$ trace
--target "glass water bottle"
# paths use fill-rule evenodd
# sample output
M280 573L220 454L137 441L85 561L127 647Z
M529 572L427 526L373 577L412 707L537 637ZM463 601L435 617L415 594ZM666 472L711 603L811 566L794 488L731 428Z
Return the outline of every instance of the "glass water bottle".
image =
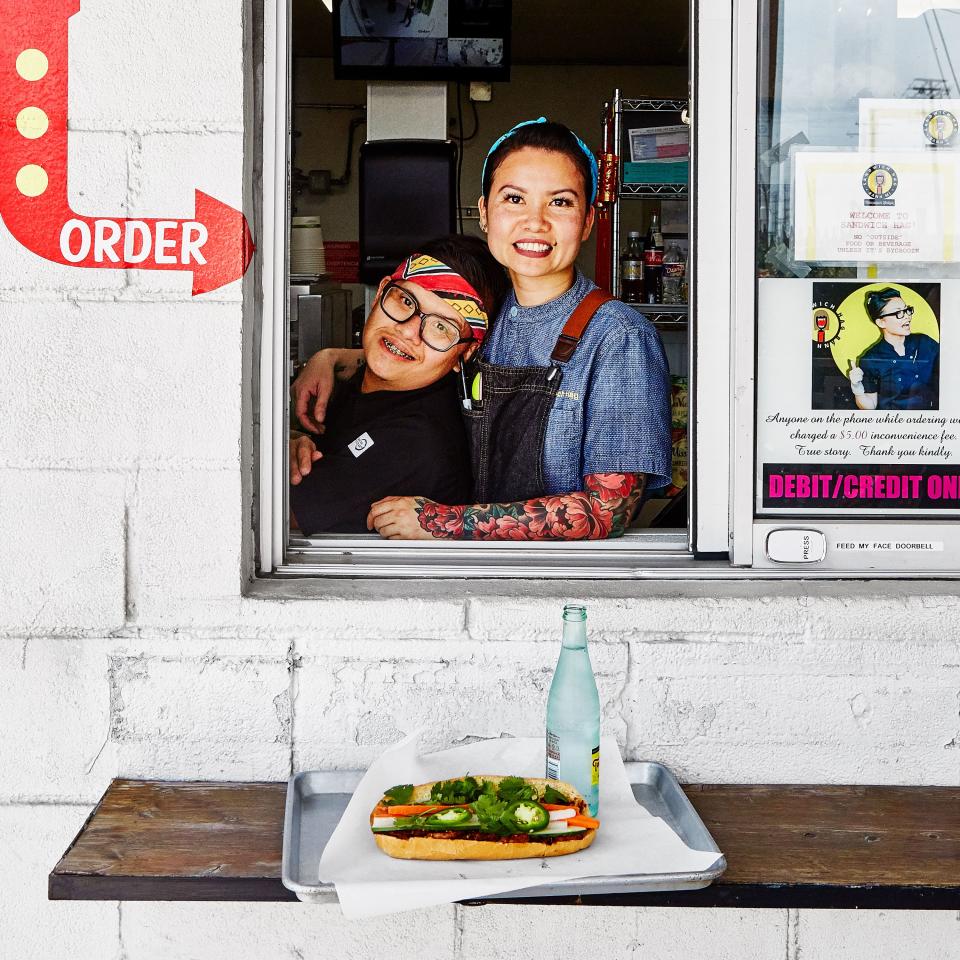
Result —
M563 614L563 641L548 698L546 724L546 777L571 783L586 798L591 816L596 816L599 803L599 777L600 709L599 696L587 648L586 625L586 609L580 605L566 605Z

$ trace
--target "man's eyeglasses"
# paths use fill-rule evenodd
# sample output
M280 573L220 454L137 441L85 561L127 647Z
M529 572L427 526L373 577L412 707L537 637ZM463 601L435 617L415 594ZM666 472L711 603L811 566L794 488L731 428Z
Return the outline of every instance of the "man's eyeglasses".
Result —
M877 319L890 318L894 318L901 320L914 316L915 308L911 306L904 307L905 308L887 313L882 313L877 316Z
M419 335L425 345L438 352L447 352L459 344L470 342L475 338L471 336L462 337L462 329L457 321L449 317L422 312L414 295L392 280L385 287L379 298L380 307L387 316L396 323L405 323L417 315L421 319Z

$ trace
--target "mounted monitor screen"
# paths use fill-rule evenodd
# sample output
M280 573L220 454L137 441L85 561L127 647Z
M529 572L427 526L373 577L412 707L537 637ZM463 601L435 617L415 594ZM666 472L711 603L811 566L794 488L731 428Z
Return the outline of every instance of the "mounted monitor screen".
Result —
M511 0L334 0L334 56L335 76L339 79L386 80L473 80L505 81L509 79Z

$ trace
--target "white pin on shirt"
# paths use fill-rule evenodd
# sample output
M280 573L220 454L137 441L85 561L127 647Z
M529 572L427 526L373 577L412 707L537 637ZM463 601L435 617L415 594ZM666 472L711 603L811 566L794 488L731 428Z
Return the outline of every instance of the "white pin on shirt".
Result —
M351 443L349 445L349 449L355 458L360 456L375 444L368 433L364 432Z

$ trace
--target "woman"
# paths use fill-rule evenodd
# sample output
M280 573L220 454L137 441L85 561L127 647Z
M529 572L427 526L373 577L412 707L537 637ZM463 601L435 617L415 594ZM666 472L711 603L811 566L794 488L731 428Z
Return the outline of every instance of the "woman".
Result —
M473 505L445 505L423 496L388 497L372 505L368 518L369 527L390 539L578 540L620 536L628 525L647 485L660 486L670 480L670 415L667 365L656 329L636 311L602 293L575 268L575 260L593 225L598 170L592 153L568 127L541 119L520 123L494 143L484 164L479 213L492 255L508 270L513 286L483 350L473 385L474 409L468 413L475 484ZM297 396L298 411L306 407L306 398Z

